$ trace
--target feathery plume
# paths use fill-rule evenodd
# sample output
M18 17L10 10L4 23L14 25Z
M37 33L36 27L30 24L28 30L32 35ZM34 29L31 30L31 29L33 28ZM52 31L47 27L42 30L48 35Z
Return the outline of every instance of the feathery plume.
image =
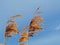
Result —
M5 33L4 41L5 45L6 45L6 38L11 37L12 37L13 34L15 34L19 33L16 22L12 19L16 19L15 18L21 16L19 15L15 15L17 16L13 16L10 18L14 18L9 20L7 22L8 25L6 26Z
M19 42L26 42L28 39L28 32L23 32L19 40Z
M28 36L33 36L34 33L38 30L42 30L40 23L38 23L39 21L42 22L43 20L41 17L37 16L35 16L31 21L29 27L29 32L32 32L28 34L30 35ZM33 33L33 31L34 31L34 32Z

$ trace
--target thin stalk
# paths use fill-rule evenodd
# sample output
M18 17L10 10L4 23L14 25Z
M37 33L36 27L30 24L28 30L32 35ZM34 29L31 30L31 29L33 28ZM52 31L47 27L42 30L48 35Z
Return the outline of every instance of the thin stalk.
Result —
M6 45L6 37L4 37L4 45Z

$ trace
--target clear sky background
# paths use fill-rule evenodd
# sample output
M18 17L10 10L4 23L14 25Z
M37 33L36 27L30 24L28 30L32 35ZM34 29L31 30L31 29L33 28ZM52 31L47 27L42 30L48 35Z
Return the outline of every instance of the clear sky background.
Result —
M28 25L34 15L34 12L38 6L42 7L40 9L41 12L44 12L39 16L42 16L44 19L44 21L42 25L44 31L38 31L38 33L34 35L34 37L29 38L28 45L60 45L60 0L0 0L0 43L4 43L4 30L6 26L6 21L12 16L17 14L21 14L22 16L22 17L15 20L16 21L18 25L18 29L21 30L22 30L22 28ZM15 34L17 35L14 35L11 39L10 37L7 41L7 45L16 45L19 43L17 42L19 38L19 35Z

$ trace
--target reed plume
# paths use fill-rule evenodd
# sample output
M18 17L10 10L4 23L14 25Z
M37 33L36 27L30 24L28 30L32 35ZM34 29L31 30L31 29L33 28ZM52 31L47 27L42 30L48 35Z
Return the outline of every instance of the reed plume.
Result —
M28 32L23 32L21 35L20 39L19 40L20 43L23 42L23 43L27 41L28 39ZM20 45L24 45L25 44L18 44Z
M13 20L15 18L21 16L19 15L15 15L17 16L12 16L12 18L11 19L7 21L7 25L5 29L5 33L4 40L5 45L6 45L6 40L8 37L12 37L13 34L15 34L19 33L16 22Z

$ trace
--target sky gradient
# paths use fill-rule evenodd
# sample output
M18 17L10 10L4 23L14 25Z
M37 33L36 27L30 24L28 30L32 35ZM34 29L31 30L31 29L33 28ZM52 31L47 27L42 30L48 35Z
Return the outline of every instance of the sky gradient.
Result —
M6 26L6 21L12 16L17 14L21 14L22 16L22 17L15 20L16 21L18 25L18 29L21 30L22 30L23 27L27 26L33 17L35 16L34 13L36 9L36 8L40 6L40 11L43 13L39 16L43 17L44 21L42 25L43 29L43 31L38 31L34 36L34 37L29 38L28 45L60 45L60 0L0 0L0 43L4 43L4 30ZM17 42L19 38L19 35L15 34L17 35L15 35L11 38L7 40L7 45L16 45L19 43Z

